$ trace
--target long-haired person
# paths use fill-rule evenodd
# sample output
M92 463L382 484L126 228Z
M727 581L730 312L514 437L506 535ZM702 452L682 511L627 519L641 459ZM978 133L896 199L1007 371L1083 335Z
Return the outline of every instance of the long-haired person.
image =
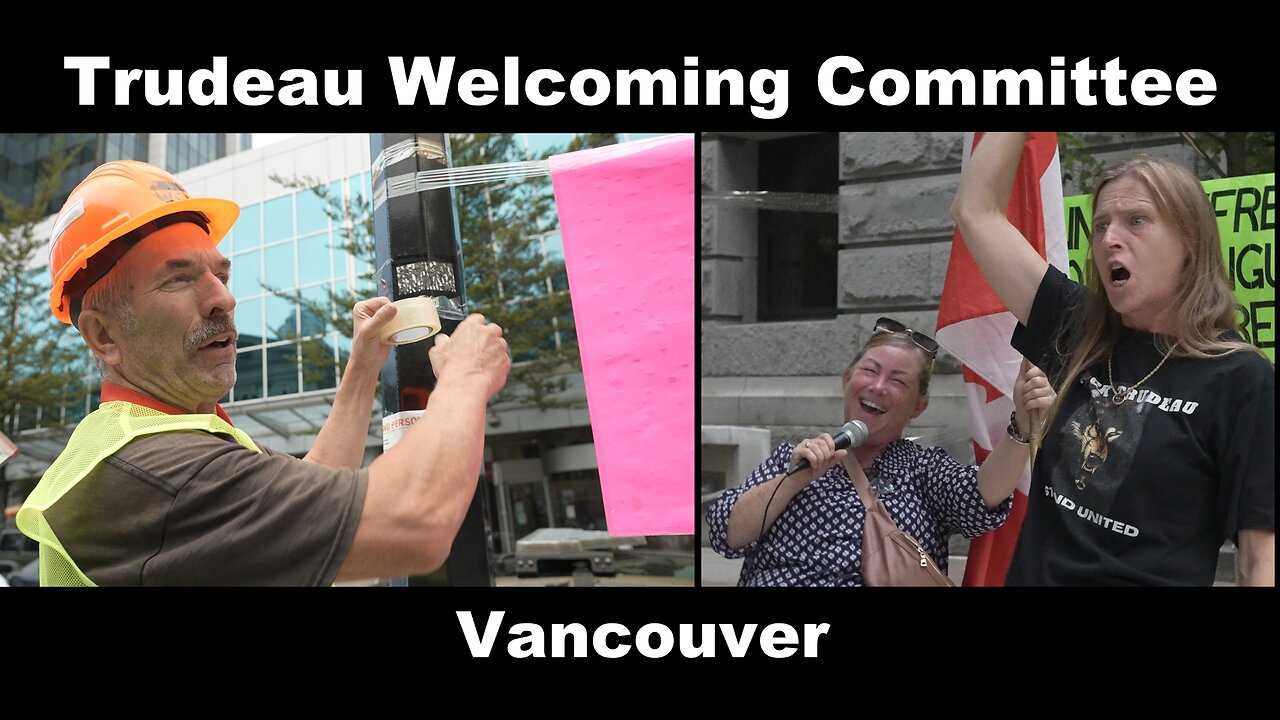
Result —
M708 511L707 520L712 549L728 558L744 558L739 586L863 586L862 543L868 509L880 499L897 526L916 539L944 574L948 569L947 537L959 533L972 538L1003 525L1011 508L1011 494L1027 464L1031 409L1043 411L1052 401L1052 389L1038 367L1021 373L1015 387L1016 418L1010 420L1009 437L1000 442L981 467L959 463L941 448L926 448L902 437L907 423L925 411L937 344L932 338L891 319L880 318L873 333L841 375L845 421L859 420L869 430L865 442L849 450L837 449L830 434L781 445L740 486L725 491ZM810 467L786 477L804 459Z
M1045 262L1006 218L1005 211L1025 139L1024 133L989 133L982 137L962 175L952 213L972 254L993 289L1019 321L1011 344L1048 373L1059 393L1043 429L1042 448L1033 470L1030 504L1006 582L1012 585L1210 585L1214 581L1219 548L1230 537L1238 547L1240 585L1274 585L1274 365L1238 335L1235 300L1225 274L1215 214L1195 176L1175 164L1147 157L1131 159L1105 173L1094 191L1093 230L1090 241L1094 271L1082 287Z

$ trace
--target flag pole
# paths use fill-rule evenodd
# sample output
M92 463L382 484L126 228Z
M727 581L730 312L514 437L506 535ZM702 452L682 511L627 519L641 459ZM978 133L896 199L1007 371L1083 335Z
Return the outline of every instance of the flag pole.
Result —
M1026 412L1029 436L1029 466L1034 467L1035 458L1038 452L1041 441L1040 427L1043 422L1043 414L1040 410L1028 408ZM1029 359L1023 357L1019 371L1019 377L1025 374L1031 366Z

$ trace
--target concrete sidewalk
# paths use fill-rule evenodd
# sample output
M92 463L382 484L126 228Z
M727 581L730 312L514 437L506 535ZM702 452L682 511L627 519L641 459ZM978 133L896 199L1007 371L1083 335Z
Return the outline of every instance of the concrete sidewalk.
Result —
M736 586L738 581L742 559L725 559L709 547L702 547L700 559L700 586L708 587L715 586Z

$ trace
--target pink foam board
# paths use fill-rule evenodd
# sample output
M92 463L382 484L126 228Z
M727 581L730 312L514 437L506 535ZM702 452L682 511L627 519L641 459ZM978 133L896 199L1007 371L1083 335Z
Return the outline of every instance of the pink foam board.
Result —
M678 134L564 154L549 159L603 495L610 535L690 534L694 533L696 480L694 448L695 196L694 135Z

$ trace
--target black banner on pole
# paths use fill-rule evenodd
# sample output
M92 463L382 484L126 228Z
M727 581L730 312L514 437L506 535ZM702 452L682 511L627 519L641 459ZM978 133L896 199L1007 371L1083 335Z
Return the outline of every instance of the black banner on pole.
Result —
M451 334L464 317L466 303L460 246L451 187L417 191L406 179L417 173L449 168L448 138L442 133L424 134L370 134L373 169L375 253L379 291L393 301L425 296L435 302L443 333ZM445 565L432 575L409 579L411 585L493 586L495 581L484 509L485 482L481 479ZM384 416L415 416L426 408L436 381L427 355L433 340L396 346L382 372L382 397ZM401 193L393 189L398 177L409 189Z

